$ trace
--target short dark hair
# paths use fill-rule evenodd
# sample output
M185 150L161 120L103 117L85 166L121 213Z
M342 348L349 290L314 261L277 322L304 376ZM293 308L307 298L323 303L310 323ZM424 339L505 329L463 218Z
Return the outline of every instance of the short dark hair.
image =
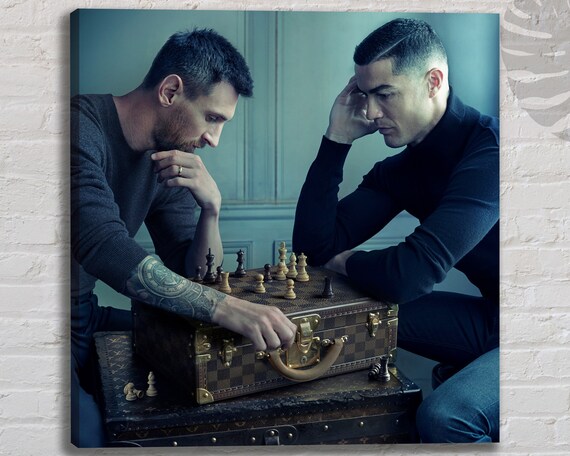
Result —
M427 70L426 66L433 57L447 63L447 55L442 42L431 26L423 20L398 18L391 21L380 27L371 33L356 47L353 59L356 64L362 66L384 59L392 59L392 70L394 74L411 73L422 73Z
M223 81L231 84L239 95L250 97L253 93L253 81L248 67L243 57L229 41L211 29L196 29L191 32L179 32L172 35L158 52L142 84L143 88L148 89L153 88L168 75L173 74L179 75L184 84L184 94L192 100L201 95L208 95L215 84Z

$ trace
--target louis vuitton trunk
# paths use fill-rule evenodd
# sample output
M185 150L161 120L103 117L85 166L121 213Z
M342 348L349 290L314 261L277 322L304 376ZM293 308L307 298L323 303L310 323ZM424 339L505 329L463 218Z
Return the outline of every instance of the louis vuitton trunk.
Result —
M230 277L232 295L251 302L278 307L298 326L295 344L284 352L256 352L248 339L223 328L179 316L141 303L133 302L133 351L156 371L172 380L199 405L348 372L366 369L385 355L391 355L396 348L398 306L370 298L352 287L345 277L321 268L307 268L309 282L295 282L296 299L286 299L287 286L285 281L274 280L264 283L265 293L255 293L256 275L265 272L261 269L248 271L244 277ZM332 282L331 286L325 286L325 282Z
M153 396L139 394L138 399L128 400L124 387L131 382L140 391L148 391L147 384L150 366L138 357L133 356L130 332L105 332L94 335L98 360L100 385L98 395L109 446L148 447L296 445L341 444L410 443L419 441L415 424L415 415L422 398L422 391L393 365L389 367L390 379L381 381L370 379L366 370L348 373L282 388L204 405L198 405L176 384L156 372L154 384L157 394Z

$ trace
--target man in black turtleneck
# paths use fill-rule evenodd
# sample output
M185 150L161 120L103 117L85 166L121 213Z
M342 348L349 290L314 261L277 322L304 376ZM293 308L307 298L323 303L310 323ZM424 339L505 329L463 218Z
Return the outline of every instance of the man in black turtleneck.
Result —
M457 373L440 385L424 402L418 412L417 421L421 439L425 442L486 442L499 440L499 120L484 115L461 102L449 85L446 52L439 38L426 22L409 19L396 19L375 30L357 47L354 55L355 75L337 98L331 111L329 125L316 158L309 171L298 202L293 238L293 250L306 253L313 265L321 265L346 275L356 285L378 298L400 304L398 338L400 347L453 367ZM376 164L355 191L339 201L338 194L344 163L353 141L377 130L389 147L406 147L403 151ZM385 249L366 252L352 250L383 229L389 221L405 210L421 223L402 243ZM481 297L433 291L433 286L442 281L452 266L463 272L481 292Z

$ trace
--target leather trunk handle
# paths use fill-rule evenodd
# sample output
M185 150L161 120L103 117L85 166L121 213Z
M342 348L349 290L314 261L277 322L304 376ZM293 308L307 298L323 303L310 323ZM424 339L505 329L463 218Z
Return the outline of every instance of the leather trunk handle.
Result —
M319 364L309 369L301 369L303 370L289 368L282 360L278 350L273 351L269 353L269 361L273 368L282 376L292 381L299 382L311 381L320 377L325 374L337 359L344 345L344 341L343 338L335 338L333 344L329 345L326 354L321 360Z

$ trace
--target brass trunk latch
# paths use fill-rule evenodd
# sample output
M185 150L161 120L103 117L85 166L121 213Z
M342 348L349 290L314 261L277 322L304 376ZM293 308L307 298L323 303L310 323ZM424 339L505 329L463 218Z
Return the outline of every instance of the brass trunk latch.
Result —
M230 367L233 359L233 355L237 350L234 345L233 339L223 339L222 346L219 355L222 360L223 365L226 367Z
M376 335L377 330L380 324L382 323L380 319L380 314L378 313L372 313L372 312L368 314L368 320L366 324L370 337L375 337Z
M286 363L289 368L296 368L307 367L316 364L320 362L320 338L313 336L320 322L320 317L317 313L305 316L293 318L290 320L297 325L297 330L295 342L286 352Z

